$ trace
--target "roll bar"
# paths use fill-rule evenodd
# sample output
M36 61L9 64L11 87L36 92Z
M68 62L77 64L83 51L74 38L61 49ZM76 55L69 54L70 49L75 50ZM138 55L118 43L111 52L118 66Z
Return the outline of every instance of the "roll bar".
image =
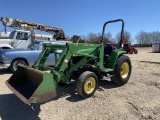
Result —
M115 19L117 20L113 20L105 22L103 26L102 35L102 42L104 38L105 28L107 24L117 22L122 22L121 34L120 38L121 37L118 43L119 44L119 48L121 48L122 44L122 42L124 31L124 21L121 19Z

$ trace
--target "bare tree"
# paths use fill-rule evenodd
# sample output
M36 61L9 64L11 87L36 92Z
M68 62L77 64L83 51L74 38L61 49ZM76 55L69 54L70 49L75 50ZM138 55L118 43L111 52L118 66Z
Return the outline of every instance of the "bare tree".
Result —
M100 38L98 37L96 33L91 33L91 31L88 35L88 41L92 43L97 43Z
M75 35L74 34L71 38L71 41L74 43L84 43L85 42L82 38L81 40L81 36Z
M83 34L82 36L81 34L81 39L85 41L86 44L88 41L88 36Z
M109 43L114 43L114 39L112 38L112 34L109 32L108 32L104 34L104 43L111 42Z
M147 33L143 31L140 31L135 37L137 41L138 44L144 45L146 43L146 39L147 35L146 37Z
M88 41L92 43L96 43L100 40L102 40L102 34L100 33L95 34L97 33L89 33L87 39ZM104 44L108 42L113 42L114 41L110 32L106 33L104 35L104 42L103 40Z
M155 31L151 32L140 31L135 37L136 40L138 44L143 45L148 45L152 43L160 43L160 33L159 31ZM98 43L98 41L102 39L102 33L93 33L91 32L86 35L81 35L80 37L80 41L83 42L94 43ZM108 33L105 33L104 37L104 41L103 41L105 45L108 42L116 44L114 43L117 43L120 39L120 33L117 34L114 40L112 37L112 35L109 31ZM126 31L124 31L124 35L123 36L125 40L125 42L131 42L131 36L130 32ZM76 34L74 37L70 38L71 37L67 36L66 35L67 39L74 41L73 40L72 38L76 38L74 40L79 38Z
M137 41L138 44L144 45L154 43L160 43L160 32L157 31L149 32L140 31L135 37Z
M150 43L160 43L160 32L158 31L155 31L151 32L149 38L150 36Z
M127 31L124 31L123 37L125 41L123 42L131 42L131 33ZM121 36L120 37L121 33L119 33L117 34L115 39L117 40L115 41L119 41Z

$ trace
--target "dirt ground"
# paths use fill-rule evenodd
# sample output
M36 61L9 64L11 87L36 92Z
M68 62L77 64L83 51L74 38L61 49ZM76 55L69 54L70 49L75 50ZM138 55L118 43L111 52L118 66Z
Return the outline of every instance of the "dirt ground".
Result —
M7 68L0 68L0 119L5 120L40 120L38 119L45 120L140 120L147 119L160 120L160 53L151 53L151 48L138 48L138 54L133 54L128 55L131 59L133 68L132 69L132 74L130 79L128 83L121 87L118 87L109 80L104 79L104 80L99 81L99 87L93 97L86 99L80 97L75 90L76 83L75 81L71 82L68 86L61 86L57 88L57 92L58 96L54 98L50 101L43 104L35 104L29 105L25 104L18 98L6 87L5 82L12 74Z

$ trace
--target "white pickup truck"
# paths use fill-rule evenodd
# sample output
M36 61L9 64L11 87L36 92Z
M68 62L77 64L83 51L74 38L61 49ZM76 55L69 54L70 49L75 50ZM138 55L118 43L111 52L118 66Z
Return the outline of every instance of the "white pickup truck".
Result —
M11 32L5 32L7 33L3 32L0 32L0 48L7 49L9 49L14 48L10 45L11 43L11 39L10 41L9 36Z
M27 47L31 45L31 35L30 31L20 30L15 30L9 33L8 31L7 34L4 34L4 32L2 33L1 31L0 38L0 48L6 49L21 48L29 48ZM37 34L36 32L35 36L35 40L46 40L55 41L55 39L53 39L52 35Z

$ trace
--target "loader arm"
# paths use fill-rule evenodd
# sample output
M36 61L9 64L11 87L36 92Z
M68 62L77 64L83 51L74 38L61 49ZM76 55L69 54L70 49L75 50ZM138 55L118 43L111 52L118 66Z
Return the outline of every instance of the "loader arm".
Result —
M102 69L103 67L103 62L104 46L100 44L85 44L69 43L71 44L61 45L46 44L40 55L38 57L33 67L34 68L38 70L46 69L47 68L51 70L51 73L53 73L53 77L55 81L60 82L63 75L63 81L65 76L65 80L67 84L68 83L70 82L70 77L72 76L72 72L76 69L82 66L88 62L92 60L94 60L98 59L98 61L100 61L98 65L97 64L97 69ZM53 53L57 54L56 51L62 49L64 49L63 50L59 58L55 60L56 62L54 66L55 67L50 67L44 66L45 62L50 54ZM73 56L81 56L81 58L77 63L70 67L68 65ZM99 52L103 52L102 53L98 54ZM65 73L63 72L68 71ZM90 47L87 46L90 45ZM38 62L39 60L39 64Z

